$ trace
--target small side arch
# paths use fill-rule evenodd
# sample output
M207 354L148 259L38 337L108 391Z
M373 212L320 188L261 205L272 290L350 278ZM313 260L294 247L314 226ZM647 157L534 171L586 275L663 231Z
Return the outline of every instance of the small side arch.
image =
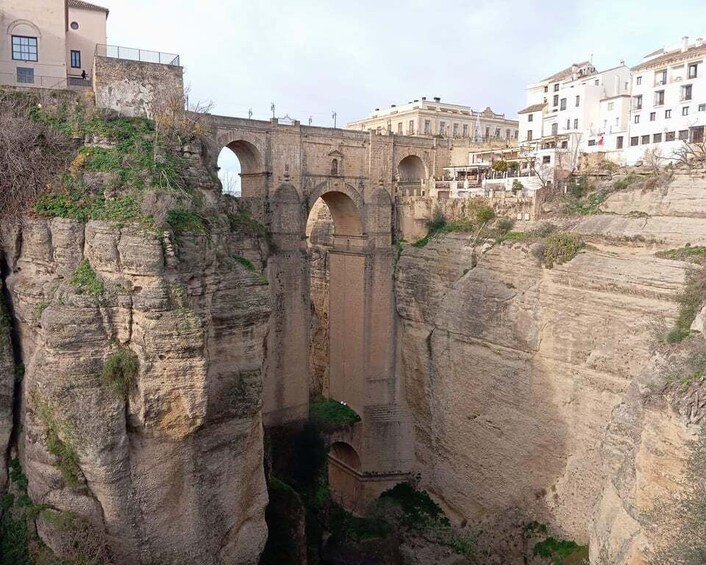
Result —
M360 236L364 234L362 218L363 202L359 193L349 185L341 182L323 182L313 189L309 197L308 214L320 197L326 204L331 212L334 223L334 235Z
M410 154L399 161L398 166L398 173L400 181L418 181L428 178L428 171L423 159L416 155Z

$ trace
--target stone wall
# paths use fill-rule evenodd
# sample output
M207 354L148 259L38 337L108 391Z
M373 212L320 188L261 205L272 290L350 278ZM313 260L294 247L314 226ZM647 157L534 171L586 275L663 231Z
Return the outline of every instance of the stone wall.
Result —
M179 110L183 108L184 85L183 80L183 68L179 66L134 61L100 56L96 56L93 79L96 107L118 111L125 116L141 116L152 117L162 106L168 106Z

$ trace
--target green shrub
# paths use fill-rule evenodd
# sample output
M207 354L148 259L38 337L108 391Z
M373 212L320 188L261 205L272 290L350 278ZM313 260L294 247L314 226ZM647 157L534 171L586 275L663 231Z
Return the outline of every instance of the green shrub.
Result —
M309 418L318 428L325 432L331 432L344 427L349 426L361 421L360 416L348 406L332 399L328 399L310 404Z
M583 241L577 234L556 232L549 235L544 243L543 261L546 268L550 269L556 264L562 264L569 261L575 257L584 245Z
M103 294L105 290L104 284L93 269L87 259L83 259L73 274L71 279L71 283L79 294L87 294L93 296L99 296Z
M547 539L534 545L533 550L533 555L550 559L553 565L563 565L567 563L567 559L571 558L573 563L580 563L579 559L588 558L588 547L579 545L572 541L566 540L558 540L552 537L548 537Z
M440 506L435 502L431 498L425 491L418 491L409 483L403 482L384 492L380 495L380 499L385 499L394 501L401 508L404 517L403 522L410 526L417 527L422 527L426 524L439 519L443 525L449 525L449 521L445 516Z
M107 358L102 369L101 378L105 384L117 398L126 399L132 386L133 386L139 370L139 361L136 354L128 349L121 348Z
M525 188L522 182L518 179L514 179L512 185L512 190L513 194L521 191Z
M445 227L447 223L447 221L445 217L439 208L437 208L434 213L431 219L426 222L425 224L429 232L437 232Z
M677 319L673 328L668 334L666 339L668 343L676 343L681 341L690 335L690 328L697 314L706 300L706 266L696 269L691 269L687 274L686 281L683 289L677 298L679 306L679 311Z
M613 188L616 190L623 190L627 188L634 182L638 179L636 176L630 174L618 180L613 183Z
M691 246L687 244L686 247L659 251L655 254L657 257L683 261L687 261L702 262L706 257L706 246Z
M514 225L514 221L510 218L502 217L497 220L495 227L502 236L508 234Z
M256 269L254 264L248 259L244 257L235 255L234 254L233 258L235 261L244 267L248 270L256 273Z
M493 162L491 166L491 170L498 172L506 172L508 169L508 162L504 160L500 159Z
M578 199L569 206L571 212L582 215L594 215L600 213L600 207L607 198L607 193L595 192L588 195L587 197Z
M180 234L188 232L198 233L205 231L205 226L204 219L192 210L182 209L173 209L168 212L165 220L175 234Z

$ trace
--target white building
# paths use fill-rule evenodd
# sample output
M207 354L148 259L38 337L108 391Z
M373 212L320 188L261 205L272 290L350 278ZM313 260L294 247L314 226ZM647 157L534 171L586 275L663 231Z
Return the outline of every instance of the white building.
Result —
M377 108L367 118L346 124L348 129L393 133L399 135L424 136L438 136L448 138L469 139L475 142L504 141L515 144L518 136L518 120L509 119L503 114L494 113L489 107L482 111L476 111L467 106L443 102L437 97L430 100L423 97L401 105L393 105L384 109Z
M632 68L632 102L629 139L625 152L625 163L632 164L643 159L647 151L656 151L664 158L669 158L687 142L700 143L704 141L704 127L706 123L706 67L703 60L706 55L706 43L700 38L690 44L687 36L680 45L656 51L645 56L643 62Z
M577 167L579 154L601 151L616 159L626 144L629 119L631 78L629 68L623 65L599 73L589 61L570 66L538 83L527 87L527 107L519 112L520 136L520 145L526 154L535 158L535 167L545 181L559 181Z

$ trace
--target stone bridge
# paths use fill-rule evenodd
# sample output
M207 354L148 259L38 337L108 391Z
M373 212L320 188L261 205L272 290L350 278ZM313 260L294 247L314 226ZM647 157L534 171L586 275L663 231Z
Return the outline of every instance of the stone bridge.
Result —
M450 152L444 141L299 125L225 117L208 116L207 158L215 172L220 151L227 146L240 160L242 197L255 215L267 225L274 239L274 251L267 266L273 303L264 380L264 423L267 428L304 420L308 416L310 327L312 310L309 287L309 263L305 230L309 214L320 197L329 208L334 224L334 243L329 252L329 387L331 399L344 401L360 415L363 421L335 440L330 466L332 488L349 508L356 509L411 471L412 450L411 426L404 403L403 383L396 378L395 315L393 295L393 261L394 197L400 187L415 186L421 192L428 178L441 174Z

